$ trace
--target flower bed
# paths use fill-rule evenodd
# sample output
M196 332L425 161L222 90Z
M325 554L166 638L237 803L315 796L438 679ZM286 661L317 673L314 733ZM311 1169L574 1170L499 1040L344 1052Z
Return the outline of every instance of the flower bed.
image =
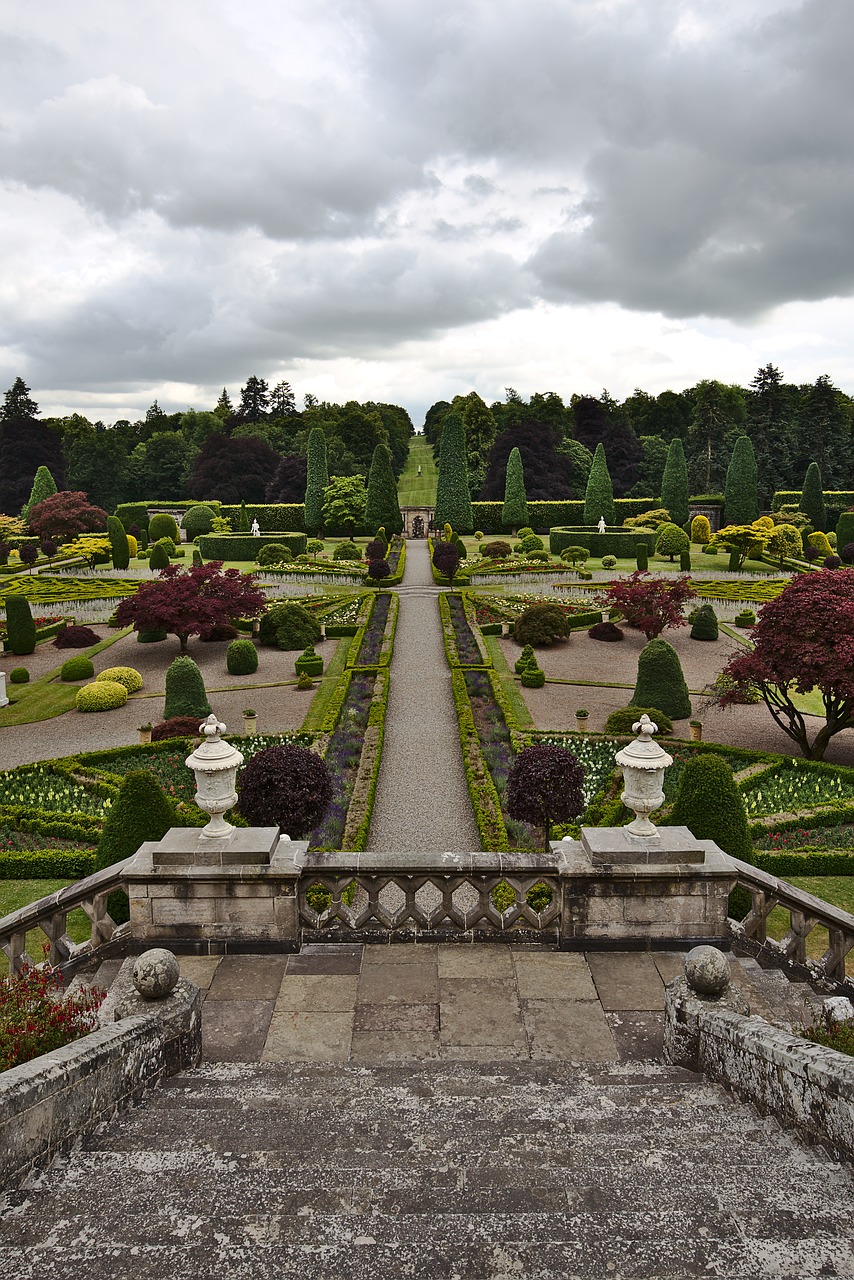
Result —
M745 782L741 788L748 817L785 813L798 813L854 799L854 776L845 776L851 772L796 759L784 761Z
M5 1071L70 1042L95 1029L97 1025L97 1012L106 992L84 988L62 999L62 975L46 965L39 967L26 965L17 976L0 977L0 1071Z

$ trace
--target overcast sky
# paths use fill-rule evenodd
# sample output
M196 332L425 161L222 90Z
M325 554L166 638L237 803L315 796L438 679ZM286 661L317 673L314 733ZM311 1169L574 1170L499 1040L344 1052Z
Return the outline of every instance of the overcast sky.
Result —
M848 0L250 0L40 0L6 4L0 34L0 385L23 375L46 413L79 411L94 419L137 418L155 397L168 410L211 407L224 383L234 395L252 372L328 399L386 400L406 405L419 428L430 402L475 389L490 401L511 384L524 394L679 389L707 376L745 383L770 360L795 382L825 373L854 393L854 129L852 125L854 8Z

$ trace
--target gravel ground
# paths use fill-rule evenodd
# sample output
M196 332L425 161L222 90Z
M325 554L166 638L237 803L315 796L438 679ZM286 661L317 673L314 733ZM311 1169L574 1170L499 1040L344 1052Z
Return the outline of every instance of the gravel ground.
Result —
M427 541L409 540L392 665L385 740L368 849L379 852L462 852L479 850L481 845L472 810L462 762L450 674L443 647L436 591L432 580Z
M73 710L47 721L0 728L0 769L84 750L96 750L136 743L138 725L162 719L166 668L181 651L174 636L157 644L140 644L132 632L94 657L95 672L121 665L133 667L141 673L145 684L140 694L132 696L124 707L109 712L83 714ZM226 670L226 643L205 643L191 639L189 653L201 668L212 707L232 731L241 731L243 709L251 706L258 714L258 732L269 733L300 729L313 695L308 691L298 691L293 684L269 688L254 687L261 683L293 680L295 653L266 647L259 649L259 669L252 677L233 677ZM78 650L56 650L48 640L24 660L4 654L3 669L26 664L34 679L59 665ZM335 638L314 646L328 664L339 642ZM115 633L105 626L92 628L103 639ZM222 688L228 692L209 692Z
M601 731L610 712L628 704L636 681L638 655L646 642L642 633L623 627L625 640L619 644L591 640L584 631L574 633L569 643L537 650L538 662L549 678L596 682L617 681L632 688L620 689L547 683L542 689L520 689L538 729L559 731L573 728L576 708L588 709L590 731ZM664 637L678 653L692 699L694 717L702 721L705 740L756 750L767 750L795 756L799 754L793 741L778 728L764 704L720 710L708 706L705 698L693 695L712 681L739 643L722 633L715 643L690 640L690 627L668 630ZM825 758L829 762L854 766L854 730L840 733L832 742ZM499 642L511 669L522 648L510 638ZM688 719L674 722L675 733L688 738ZM812 717L817 732L822 722Z

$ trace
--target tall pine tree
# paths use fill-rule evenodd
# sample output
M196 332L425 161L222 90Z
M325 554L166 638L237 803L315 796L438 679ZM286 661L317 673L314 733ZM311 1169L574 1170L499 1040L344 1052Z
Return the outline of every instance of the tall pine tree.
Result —
M504 501L502 512L502 524L507 529L516 530L527 525L529 520L526 494L523 464L519 449L514 447L508 458L506 470Z
M815 461L828 490L841 489L847 481L851 456L851 431L841 393L826 375L821 375L808 391L801 405L798 423L799 446L802 459Z
M473 520L466 461L466 444L462 420L456 412L452 411L445 417L441 439L434 524L440 527L447 523L459 534L470 534L473 530Z
M757 468L753 447L749 438L744 434L736 439L726 475L723 514L726 524L731 525L751 524L758 517Z
M793 389L784 385L782 372L770 363L759 369L750 384L747 399L747 416L746 429L752 444L756 461L758 495L761 505L770 507L772 495L777 489L787 487L792 479L792 447L795 434L795 401Z
M601 442L596 447L585 494L584 517L584 525L596 525L603 516L607 525L614 525L616 520L613 491L604 448Z
M378 444L375 448L368 477L367 498L365 513L365 530L371 536L382 526L385 530L387 537L402 532L403 522L398 502L397 487L394 476L390 450L386 444Z
M305 499L305 528L308 533L315 534L320 530L323 524L323 511L324 491L329 483L326 442L325 433L321 427L313 427L309 434L307 444L307 469Z
M683 445L681 439L676 437L670 443L661 483L661 505L668 510L672 522L682 527L689 519L689 487L688 474Z

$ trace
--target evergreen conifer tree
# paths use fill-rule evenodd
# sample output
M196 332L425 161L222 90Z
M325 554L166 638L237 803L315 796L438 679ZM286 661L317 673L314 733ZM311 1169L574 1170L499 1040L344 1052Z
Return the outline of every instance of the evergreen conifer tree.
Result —
M670 825L686 826L698 840L713 840L727 855L751 862L753 849L743 799L734 779L733 771L720 756L704 752L689 759L684 765L676 800L670 818Z
M670 443L661 483L661 504L669 513L671 521L681 527L689 520L689 484L687 467L682 440L676 436Z
M40 465L35 474L29 498L23 510L23 516L25 520L30 509L38 503L57 492L57 486L49 469L45 465Z
M246 506L245 500L241 500L236 532L241 533L250 533L250 523Z
M391 454L387 444L378 444L374 450L368 478L365 517L366 530L370 535L383 526L388 536L402 532L403 522L398 502L397 487L393 471Z
M601 517L604 517L606 525L614 525L616 519L612 485L605 454L604 447L601 442L597 444L585 494L584 517L584 525L596 525Z
M199 716L200 720L210 714L211 708L207 698L202 673L196 662L187 655L175 658L166 671L164 719L168 720L177 716Z
M513 447L507 460L504 499L502 514L502 523L505 529L516 530L527 525L529 520L526 495L523 464L519 448Z
M147 770L129 772L123 780L118 794L106 817L96 852L96 870L100 870L132 856L145 841L160 841L173 825L177 825L175 813L153 774ZM127 894L118 889L109 895L107 903L108 912L117 924L126 921L129 915Z
M751 441L745 434L736 438L726 475L724 499L724 519L728 525L751 524L758 516L757 472L755 455Z
M305 500L305 528L307 533L316 534L323 526L323 509L324 491L329 485L326 442L325 433L321 427L315 427L310 430L307 445L307 470Z
M814 461L809 464L805 475L799 507L807 516L815 529L825 531L827 527L827 520L824 496L820 471L817 463Z
M129 564L130 550L127 535L121 521L114 516L109 516L107 523L107 533L110 541L113 566L118 569L127 569Z
M5 601L6 609L7 646L14 655L26 655L34 652L36 644L36 629L29 602L24 596L15 594L7 596Z
M473 530L473 520L466 461L466 444L462 420L456 412L452 411L445 418L441 438L434 523L439 527L447 522L460 534L470 534Z

